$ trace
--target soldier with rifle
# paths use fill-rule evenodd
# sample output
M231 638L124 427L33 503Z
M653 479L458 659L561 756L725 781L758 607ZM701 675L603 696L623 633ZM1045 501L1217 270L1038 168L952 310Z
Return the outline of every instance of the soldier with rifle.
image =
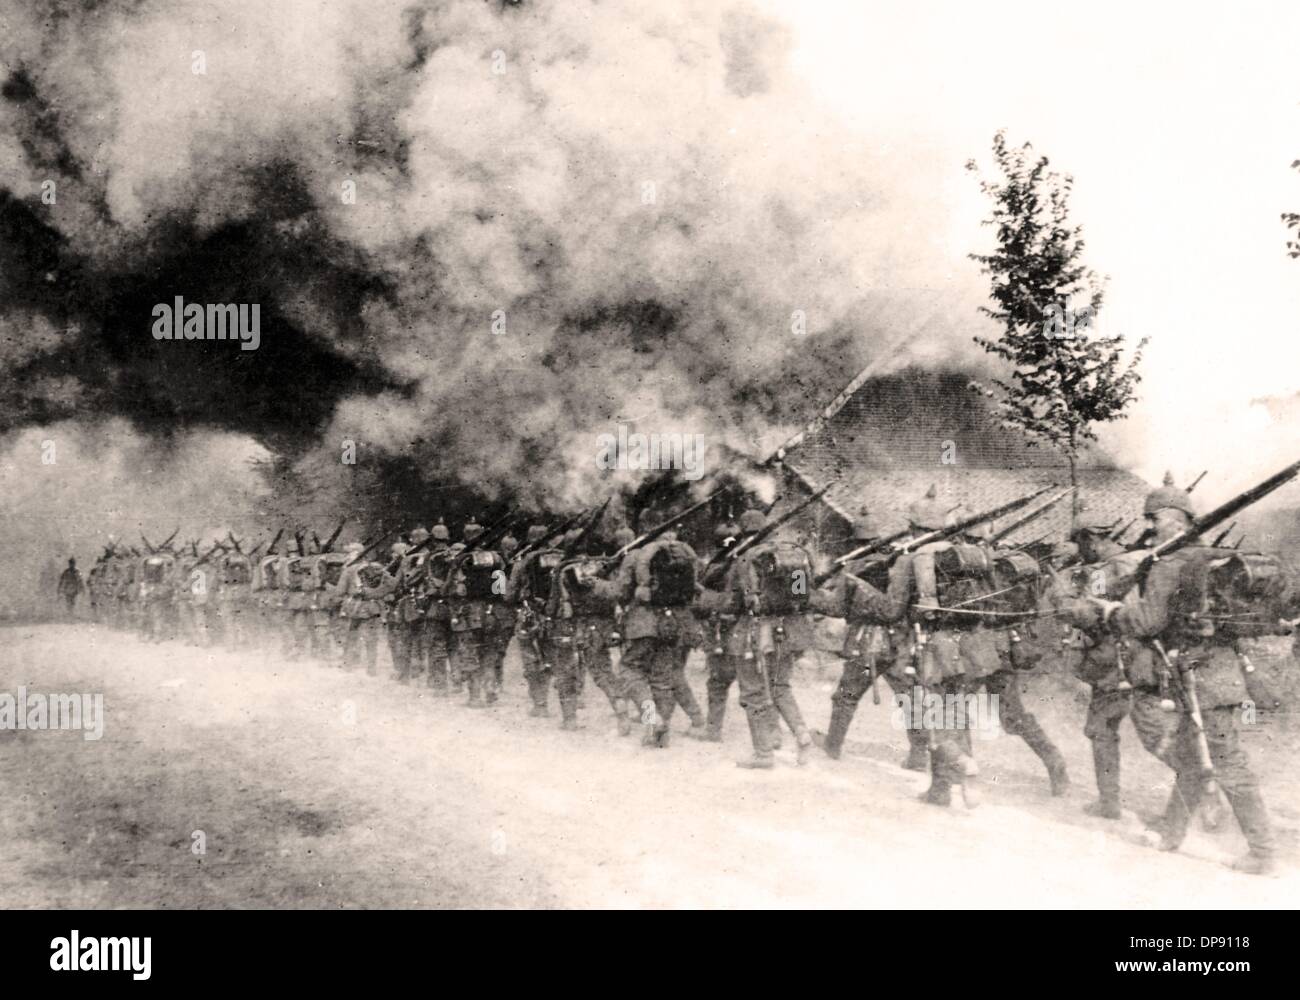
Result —
M1181 713L1174 749L1175 786L1159 828L1161 850L1176 850L1184 839L1192 814L1203 796L1213 799L1221 787L1248 843L1249 853L1232 863L1235 870L1256 874L1270 873L1275 864L1276 842L1257 782L1239 740L1236 711L1248 697L1243 675L1244 663L1234 646L1231 630L1221 629L1206 612L1204 587L1209 565L1222 552L1197 544L1201 536L1300 475L1299 461L1198 519L1186 492L1168 485L1153 491L1147 502L1154 544L1136 569L1137 596L1127 600L1092 599L1101 624L1115 635L1149 643L1164 678L1176 696Z
M563 541L564 560L554 570L546 611L549 622L548 639L554 662L556 685L562 716L561 728L568 730L578 729L577 714L583 675L589 671L594 684L605 694L618 721L621 734L631 729L614 673L609 648L609 635L613 628L615 604L605 588L598 587L603 562L591 556L587 550L608 501L588 521L584 527L571 529Z
M842 655L844 659L843 673L832 696L831 718L821 746L827 755L838 760L856 710L864 694L870 690L876 703L880 703L875 681L883 666L885 679L896 695L909 695L913 683L901 673L888 670L899 655L901 636L897 624L903 619L912 590L911 555L903 553L890 563L880 553L887 545L873 518L865 510L854 524L853 537L857 549L868 549L868 554L853 560L813 595L814 611L845 619L846 625ZM911 727L906 730L910 749L903 766L912 770L925 770L928 766L928 744L924 732Z
M1102 628L1089 598L1123 594L1141 556L1112 539L1113 527L1083 502L1069 540L1075 547L1080 565L1056 574L1048 601L1057 607L1070 630L1064 645L1078 653L1072 664L1075 676L1092 688L1083 731L1091 743L1098 800L1084 808L1087 814L1114 821L1122 817L1119 724L1130 717L1140 742L1156 758L1170 766L1174 724L1171 714L1163 710L1159 677L1152 648ZM1166 503L1165 494L1158 491L1147 498L1145 513L1154 515L1157 504Z
M453 546L441 595L445 598L452 646L450 651L453 676L462 679L468 687L468 708L483 708L497 700L496 678L492 660L486 651L488 629L493 623L494 611L505 591L505 562L494 547L507 530L515 515L509 513L486 529L471 519L462 528L462 548Z
M540 718L549 717L549 689L554 670L546 648L546 607L553 570L563 561L563 552L548 543L561 532L541 524L529 526L524 545L513 560L507 589L506 602L515 610L516 634L524 677L532 705L530 716Z
M393 590L396 580L380 562L366 559L366 555L377 546L378 542L368 546L360 542L346 544L344 551L348 559L334 588L334 594L338 603L338 615L345 628L342 639L342 665L344 670L353 670L364 658L366 673L371 676L377 675L379 639L381 630L384 600Z
M731 605L729 588L724 587L722 591L702 591L698 599L699 614L705 626L707 713L706 728L701 738L709 742L722 742L722 732L730 689L737 679L736 666L727 651L739 617L736 611ZM714 537L718 546L710 561L724 557L727 550L740 541L741 529L735 522L725 521L715 526Z

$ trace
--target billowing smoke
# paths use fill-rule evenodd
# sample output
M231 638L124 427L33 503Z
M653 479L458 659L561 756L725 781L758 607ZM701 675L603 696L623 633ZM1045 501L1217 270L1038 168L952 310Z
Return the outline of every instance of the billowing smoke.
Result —
M957 164L915 165L900 177L872 145L821 114L787 69L790 32L745 2L308 0L73 4L5 0L0 133L0 351L10 375L0 386L0 429L68 422L112 436L123 457L165 451L179 477L195 464L182 456L202 427L269 454L267 466L332 484L350 503L441 504L438 494L397 498L386 482L413 475L463 504L512 499L537 507L590 502L611 480L633 482L639 471L600 461L602 434L702 436L705 462L767 455L861 368L967 356L975 295L952 290L936 178L954 175ZM261 345L252 352L231 341L153 339L153 309L180 296L188 303L258 303ZM223 462L205 480L244 476Z

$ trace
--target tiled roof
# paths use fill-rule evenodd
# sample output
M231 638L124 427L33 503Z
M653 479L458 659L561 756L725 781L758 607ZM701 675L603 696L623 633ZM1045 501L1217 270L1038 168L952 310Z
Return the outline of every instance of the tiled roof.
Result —
M943 506L963 505L972 512L988 509L1052 483L1069 485L1068 463L1053 450L1029 445L1019 431L1001 426L985 398L968 388L968 375L911 370L870 379L856 390L832 416L784 453L783 464L801 480L801 488L816 488L839 479L826 496L829 508L842 518L852 518L865 506L886 533L905 527L904 508L934 485ZM1148 485L1095 450L1080 457L1079 487L1090 508L1107 520L1139 516ZM1068 498L1043 517L1008 537L1010 542L1028 541L1047 533L1050 538L1063 538L1071 521ZM996 531L1037 506L1037 502L995 524Z

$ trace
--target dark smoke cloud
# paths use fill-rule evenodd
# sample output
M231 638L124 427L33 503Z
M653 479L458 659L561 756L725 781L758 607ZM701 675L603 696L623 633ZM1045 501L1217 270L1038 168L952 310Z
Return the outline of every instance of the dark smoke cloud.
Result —
M791 33L745 3L337 1L35 4L9 0L3 6L0 228L0 351L10 374L0 386L0 428L121 418L113 427L183 447L194 427L246 435L299 469L335 466L344 441L356 441L359 461L463 488L484 499L525 496L535 504L586 501L601 484L596 438L626 420L643 432L704 434L715 447L762 458L869 360L883 367L962 354L972 307L940 272L934 183L955 164L891 175L871 148L823 117L786 68ZM181 294L188 301L261 303L261 349L243 354L234 343L156 342L149 336L151 307ZM56 182L56 204L41 201L43 182Z

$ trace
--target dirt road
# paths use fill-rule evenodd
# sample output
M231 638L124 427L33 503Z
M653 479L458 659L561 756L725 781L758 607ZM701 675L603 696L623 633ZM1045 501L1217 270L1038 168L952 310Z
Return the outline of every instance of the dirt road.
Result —
M382 678L174 644L151 645L105 628L81 624L0 628L0 692L102 692L104 737L88 742L80 732L0 731L0 905L11 907L826 907L967 906L1270 907L1294 905L1297 887L1295 790L1280 763L1260 768L1287 853L1280 877L1237 876L1217 863L1243 849L1230 817L1219 835L1196 830L1179 856L1139 846L1137 818L1109 824L1080 813L1091 796L1091 769L1073 698L1029 699L1070 760L1076 786L1065 799L1050 799L1041 770L1023 744L1004 736L976 745L989 790L980 810L940 810L915 801L927 778L898 768L905 740L889 724L887 706L863 705L844 761L817 760L799 769L787 748L775 773L736 769L748 735L734 701L722 747L677 738L669 751L643 751L634 738L619 738L597 692L589 689L585 731L562 734L554 720L528 719L517 663L508 663L506 696L496 709L476 712ZM1156 808L1169 777L1125 735L1125 782L1130 804ZM829 683L810 669L798 693L811 722L825 725Z

